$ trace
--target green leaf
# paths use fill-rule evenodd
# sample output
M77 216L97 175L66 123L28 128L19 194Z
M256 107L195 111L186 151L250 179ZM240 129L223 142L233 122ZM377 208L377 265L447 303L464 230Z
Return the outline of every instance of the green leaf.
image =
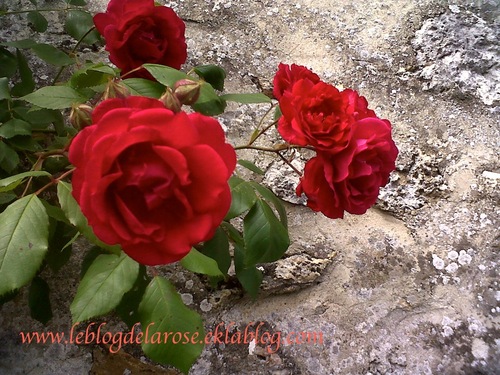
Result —
M102 248L112 252L117 253L121 251L119 245L108 245L98 239L93 232L92 228L88 224L86 217L83 214L78 204L71 194L72 188L70 184L62 181L59 181L57 185L57 192L60 205L70 223L76 227L90 242Z
M261 93L244 93L240 94L225 94L220 97L227 101L237 102L239 103L246 104L269 103L271 103L271 99L267 96Z
M8 139L18 135L31 135L32 131L31 126L28 122L14 118L0 125L0 137Z
M237 163L242 166L246 168L251 171L260 175L264 175L265 173L263 170L258 167L253 163L247 160L242 159L238 159Z
M45 86L34 92L24 96L21 99L43 108L52 109L59 109L70 108L72 105L84 103L87 99L80 94L79 92L68 86Z
M20 162L19 156L17 154L13 149L6 144L0 140L0 168L9 173L12 173L16 168Z
M155 277L148 286L139 307L139 312L141 319L141 324L144 335L142 342L142 348L145 354L155 361L165 364L173 365L187 374L190 368L201 353L204 346L204 339L205 335L202 320L198 313L187 308L174 288L168 280L160 277Z
M39 277L35 277L32 281L29 289L28 302L30 310L30 314L32 318L37 320L45 325L52 317L52 312L49 295L49 287L47 283L43 279Z
M200 251L203 254L213 259L217 262L218 267L221 272L226 275L231 264L231 256L229 250L229 245L228 238L223 230L219 227L217 229L213 238L203 244L203 246Z
M67 15L65 25L65 31L71 36L78 41L91 29L94 28L93 18L91 14L85 11L81 10L70 10ZM100 34L95 30L93 30L83 39L83 43L89 44L93 44L97 42L100 38Z
M172 88L177 81L188 78L188 75L180 71L170 67L156 64L143 64L143 66L157 81L165 86L168 86Z
M20 83L15 84L10 93L14 96L22 96L31 93L35 88L35 82L33 78L33 73L29 66L25 57L18 48L16 51L17 60L17 64L21 81Z
M70 308L73 320L73 322L81 322L107 313L114 309L120 302L124 294L132 288L139 272L139 264L122 252L120 256L113 254L107 254L98 256L89 268L82 279Z
M226 106L226 102L218 96L213 87L207 82L203 82L201 86L199 99L197 101L192 107L195 111L209 116L214 116L223 113Z
M46 254L48 247L48 231L49 221L43 205L36 195L29 195L15 202L6 208L4 212L0 214L0 295L26 285L35 275L41 264Z
M45 171L31 171L27 172L24 172L4 179L0 180L0 192L6 192L15 189L18 185L22 183L25 178L32 177L37 177L44 176L48 177L52 175Z
M68 56L67 54L53 46L52 45L40 43L32 47L31 48L37 56L49 64L56 66L65 66L70 65L75 63L75 59Z
M1 77L0 80L0 100L7 99L11 99L9 85L8 86L9 79L6 77Z
M282 202L272 191L258 183L251 181L250 184L263 198L265 200L269 203L273 204L274 207L278 213L282 224L286 228L288 227L287 216L285 208Z
M233 218L238 216L244 212L249 210L254 204L257 199L257 196L251 184L236 176L231 176L228 182L231 190L232 199L230 209L226 215L225 220L229 220Z
M236 244L234 247L235 257L235 268L236 276L245 290L251 297L255 299L258 295L259 289L263 279L263 275L261 271L254 265L249 266L245 265L245 252L242 247Z
M139 78L129 78L131 79L126 79L121 82L130 90L132 95L136 95L149 97L154 98L159 98L165 91L165 86L157 82L145 79Z
M288 247L290 243L287 229L282 224L276 217L269 205L264 201L259 199L245 217L243 221L244 227L244 238L246 246L245 265L254 265L258 263L268 262L272 262L280 259Z
M226 73L221 67L214 65L208 64L210 65L204 65L198 66L193 69L197 74L216 89L223 92L224 86L224 81L226 77Z
M111 72L103 72L99 70L85 68L74 73L70 80L70 84L73 88L78 89L85 88L94 87L105 84L114 76L114 71L110 68Z
M5 77L9 78L13 76L17 70L17 58L11 52L4 48L0 46L0 77Z
M182 258L180 262L183 267L192 272L206 275L211 276L223 276L218 266L217 262L213 259L207 256L192 248L190 252L183 258Z
M282 115L282 113L279 105L277 105L275 110L274 117L274 121L278 121Z
M32 24L35 31L40 32L44 32L46 31L48 26L48 22L47 20L40 12L36 11L33 11L29 12L27 17L28 21Z

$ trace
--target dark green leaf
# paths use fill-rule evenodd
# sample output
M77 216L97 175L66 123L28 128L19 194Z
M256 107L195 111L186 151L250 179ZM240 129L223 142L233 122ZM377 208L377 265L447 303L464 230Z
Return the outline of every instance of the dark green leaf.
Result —
M270 103L271 103L271 99L267 96L261 93L245 93L241 94L225 94L220 97L226 101L231 101L240 103L245 104Z
M44 207L36 195L30 195L20 199L7 207L5 211L0 214L0 295L26 285L35 275L45 256L48 248L48 234L49 220Z
M17 58L10 52L6 49L0 46L0 77L5 77L9 78L13 76L17 70Z
M31 4L35 5L36 7L37 5L37 0L29 0Z
M231 256L229 250L229 245L228 238L225 233L221 228L217 228L217 229L213 238L203 244L203 246L200 251L205 255L213 259L217 262L219 270L223 272L226 276L231 263Z
M249 182L247 182L236 176L232 176L229 180L229 184L231 191L232 198L231 203L230 209L226 215L225 220L229 220L233 218L238 216L244 212L249 210L254 204L257 199L255 192Z
M32 93L22 97L21 99L43 108L52 109L61 109L68 108L75 104L84 103L87 99L80 94L79 92L68 86L46 86Z
M42 150L41 146L34 138L27 136L18 136L11 138L9 141L10 146L14 149L19 150L23 150L33 152L37 152Z
M87 4L86 1L82 0L65 0L68 4L78 6L85 6Z
M114 309L119 303L125 293L131 289L135 282L139 271L139 264L122 252L121 255L109 254L98 256L89 268L82 279L70 308L72 314L73 322L81 322L107 313Z
M76 40L80 40L87 32L94 27L93 19L91 14L85 11L81 10L70 10L67 15L65 25L65 31ZM95 29L83 38L83 42L90 45L96 43L100 37L99 33Z
M22 81L13 86L11 91L11 95L16 96L22 96L31 93L35 88L35 83L33 78L33 74L29 66L25 57L18 48L18 50L16 50L17 62L20 77Z
M31 317L39 321L45 325L52 317L52 312L49 295L49 287L47 283L43 279L39 277L35 277L32 281L29 289L29 293L28 297L30 312Z
M6 144L0 140L0 168L9 173L12 173L18 165L20 161L19 157L15 151L10 147Z
M223 113L226 106L226 102L218 96L213 87L208 83L204 82L201 86L199 99L197 101L192 107L195 111L209 116L214 116Z
M48 177L52 175L45 171L28 171L30 172L25 172L0 180L0 192L5 192L10 191L14 189L23 182L23 180L29 177L37 177L44 176Z
M260 175L264 175L265 173L263 170L258 167L253 163L247 160L239 159L237 160L238 164L250 170L251 171Z
M199 314L185 306L175 289L168 280L160 277L155 277L148 286L139 307L142 329L145 334L142 343L142 347L145 354L152 359L160 363L173 365L187 374L190 368L201 353L204 346L204 332L203 323ZM164 333L170 333L166 340Z
M46 259L47 263L53 272L58 272L62 266L66 264L70 257L72 252L72 244L77 237L78 231L73 227L71 227L60 221L52 220L53 224L55 227L54 232L49 242L49 247Z
M225 71L221 68L215 65L202 65L194 68L194 71L202 78L216 89L223 92L224 86L224 81L226 77Z
M31 125L27 122L14 118L0 125L0 137L8 139L18 135L31 135L32 130Z
M137 278L133 286L123 297L119 304L115 309L115 310L123 321L131 328L138 322L140 321L140 317L138 315L138 308L145 291L151 280L150 279L147 274L146 268L144 265L140 265Z
M266 202L262 200L257 201L244 219L244 238L246 246L245 265L254 265L258 263L268 262L272 262L280 259L288 247L290 242L287 230L277 218L272 210Z
M280 218L280 221L286 229L288 225L286 211L281 200L270 190L263 186L258 183L251 181L253 182L249 182L254 189L263 197L263 199L272 204L278 213Z
M10 93L9 84L8 86L9 79L6 77L1 77L0 80L0 100L6 99L10 99L11 98Z
M111 252L118 253L121 251L119 245L109 245L104 243L97 238L90 227L86 218L83 214L78 204L71 194L72 189L71 185L62 181L58 181L57 192L61 207L69 221L73 225L92 243Z
M11 202L16 199L17 196L15 194L7 193L0 193L0 205L3 205Z
M39 12L37 11L31 11L30 13L29 11L27 18L28 20L32 25L35 31L40 32L44 32L46 31L48 26L48 22L44 16Z
M180 261L181 265L188 270L195 273L204 274L210 276L223 276L218 266L217 262L213 259L207 256L192 248L190 252Z
M37 56L46 62L52 65L57 66L63 66L70 65L75 63L75 59L70 57L65 53L53 46L48 44L37 44L31 47Z
M258 295L259 289L263 279L263 275L261 271L257 269L255 265L245 266L245 253L242 247L236 244L234 248L235 254L235 268L236 276L241 284L245 290L251 297L255 299Z
M136 95L149 97L154 98L159 98L165 91L165 86L157 82L145 79L137 78L129 78L131 79L126 79L121 82L130 90L132 95Z
M22 40L6 42L1 43L1 45L5 46L18 48L21 49L25 49L30 48L38 43L35 40L31 39L22 39Z
M155 64L144 64L143 66L157 81L165 86L168 86L172 88L177 81L188 78L186 74L180 71L173 68L161 65Z

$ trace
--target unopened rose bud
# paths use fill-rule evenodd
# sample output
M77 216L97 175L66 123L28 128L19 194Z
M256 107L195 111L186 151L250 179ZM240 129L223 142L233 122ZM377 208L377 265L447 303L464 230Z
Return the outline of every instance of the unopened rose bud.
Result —
M174 85L174 93L175 95L181 103L187 105L191 105L195 103L198 99L200 95L201 83L188 79L183 79L179 81Z
M181 111L182 104L181 103L174 93L171 88L167 87L167 88L165 92L159 99L165 106L167 108L171 110L176 113Z
M129 97L131 94L128 88L123 85L118 79L113 79L109 80L104 92L103 96L103 100L104 100L112 98L121 98L123 99Z
M92 113L93 109L91 106L84 104L74 105L71 110L69 119L71 124L78 130L83 129L83 128L92 124Z

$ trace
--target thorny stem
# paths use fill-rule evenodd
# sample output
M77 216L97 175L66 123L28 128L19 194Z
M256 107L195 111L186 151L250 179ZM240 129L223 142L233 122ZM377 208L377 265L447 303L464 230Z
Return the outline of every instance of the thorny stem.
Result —
M72 169L67 171L57 178L52 178L50 182L38 190L33 194L38 195L44 191L48 188L56 184L69 175L74 172L75 168Z
M288 166L292 168L293 171L299 175L300 178L302 175L302 174L296 167L292 165L291 161L290 161L286 158L279 152L277 152L277 154Z
M70 53L71 55L74 54L79 46L83 41L91 32L95 30L95 26L93 26L81 37L73 48ZM65 65L61 67L57 74L52 83L52 85L56 85L55 84L59 78L62 73L68 65Z

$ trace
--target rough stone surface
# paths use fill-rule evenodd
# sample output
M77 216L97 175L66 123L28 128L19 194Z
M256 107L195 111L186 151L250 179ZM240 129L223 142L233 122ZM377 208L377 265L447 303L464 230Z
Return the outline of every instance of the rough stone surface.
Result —
M376 206L363 216L346 215L345 219L333 221L309 211L293 194L297 179L292 170L268 156L244 152L239 157L253 159L266 173L262 180L291 203L287 206L293 244L284 259L264 268L265 276L262 297L253 302L231 283L214 292L201 277L184 272L177 266L166 267L160 271L174 281L186 304L202 313L209 331L223 322L230 332L243 331L248 323L270 333L267 343L207 346L190 374L500 374L499 200L499 37L498 2L493 0L471 2L419 0L371 1L369 6L363 2L316 0L283 1L201 0L165 1L186 20L189 55L186 67L207 63L221 64L228 72L227 93L269 90L278 62L305 64L330 83L360 90L377 114L392 121L394 137L400 151L397 167ZM143 358L139 347L125 348L139 363L100 353L95 346L20 346L19 331L69 331L71 324L68 308L78 281L79 254L85 250L79 247L71 261L51 282L55 315L46 328L28 318L25 293L3 306L0 318L0 373L49 373L53 374L86 373L105 374L113 365L117 373L147 373L143 366L156 373L160 369ZM255 105L231 106L220 119L234 144L243 144L267 109ZM300 331L315 333L317 341L298 345L277 345L273 338ZM14 23L2 24L0 40L31 34L20 16L15 16ZM94 0L88 5L92 11L103 11L106 1ZM289 155L299 167L308 155ZM102 320L119 330L121 326L113 317ZM54 35L61 34L60 23L54 18ZM278 139L272 133L262 144L268 144ZM9 6L16 8L21 2L12 1Z

